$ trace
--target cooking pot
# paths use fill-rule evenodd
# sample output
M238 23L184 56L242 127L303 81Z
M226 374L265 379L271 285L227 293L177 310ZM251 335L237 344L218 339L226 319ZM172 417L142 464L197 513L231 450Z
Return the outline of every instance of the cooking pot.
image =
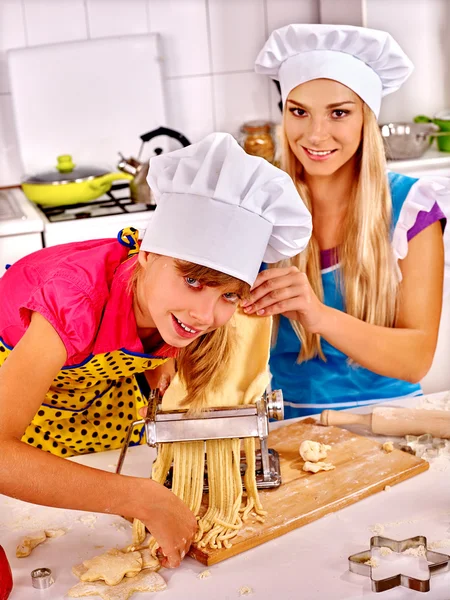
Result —
M109 172L104 169L86 166L77 167L73 162L71 155L62 155L57 157L57 164L54 170L35 175L28 178L22 183L22 189L28 199L38 204L49 206L60 206L88 202L101 196L109 191L114 181L122 179L131 181L134 176L121 172Z
M426 116L422 115L415 117L414 121L418 123L432 123L438 126L442 135L437 136L437 146L440 151L450 152L450 110L446 110L436 114L435 118L432 119Z

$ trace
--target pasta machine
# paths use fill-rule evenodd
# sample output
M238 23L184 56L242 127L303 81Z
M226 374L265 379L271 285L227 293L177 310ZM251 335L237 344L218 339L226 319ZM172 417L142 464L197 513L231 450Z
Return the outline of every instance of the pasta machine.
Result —
M135 427L139 426L143 427L148 445L152 447L165 443L237 438L241 439L251 437L258 438L260 442L260 449L256 450L255 460L256 464L256 480L258 489L276 488L281 484L280 462L277 451L268 448L269 419L282 420L284 416L283 397L281 390L267 392L253 404L207 409L194 416L185 409L161 411L161 395L157 392L151 391L146 418L131 423L117 464L116 473L120 473L131 441L131 437ZM245 473L246 466L245 457L241 452L241 475ZM208 490L206 466L204 490ZM171 471L165 484L171 486Z

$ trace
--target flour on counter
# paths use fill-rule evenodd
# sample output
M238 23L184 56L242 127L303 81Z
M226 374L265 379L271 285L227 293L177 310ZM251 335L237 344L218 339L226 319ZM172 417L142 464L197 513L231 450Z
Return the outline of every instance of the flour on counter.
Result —
M88 527L94 529L96 521L97 521L97 516L94 514L86 514L78 518L78 521L84 524Z
M385 531L385 526L382 524L376 523L378 524L373 525L370 529L375 535L383 535Z
M244 586L239 589L239 596L247 596L253 594L253 590L252 588L247 586Z
M425 546L421 545L420 546L409 548L403 551L402 554L417 557L425 557L426 559L426 551Z
M197 578L200 579L205 579L211 577L211 573L209 570L205 570L203 571L197 575Z
M370 559L364 562L364 564L372 567L373 568L377 568L379 565L380 564L378 559L375 557L371 557Z
M442 539L444 540L439 540L432 542L428 543L428 549L431 550L437 550L443 548L450 547L450 539Z
M386 547L380 547L379 550L379 554L384 557L391 555L393 551L390 548Z

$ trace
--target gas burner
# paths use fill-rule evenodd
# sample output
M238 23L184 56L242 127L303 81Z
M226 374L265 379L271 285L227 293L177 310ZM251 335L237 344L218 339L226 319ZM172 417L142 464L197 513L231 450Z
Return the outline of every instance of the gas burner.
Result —
M50 222L57 222L74 220L78 220L115 215L152 211L157 207L153 204L134 203L130 196L129 183L118 183L113 185L108 193L100 198L89 202L60 206L40 206L39 208L45 215Z

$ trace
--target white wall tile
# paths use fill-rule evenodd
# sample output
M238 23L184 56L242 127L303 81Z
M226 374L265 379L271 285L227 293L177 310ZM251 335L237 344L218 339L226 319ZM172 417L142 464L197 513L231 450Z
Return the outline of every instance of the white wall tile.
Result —
M268 78L262 77L251 72L217 75L213 75L214 89L214 98L217 130L228 132L234 135L238 134L241 124L250 119L270 119Z
M88 37L85 6L83 0L23 0L27 37L29 46L36 45L84 39Z
M142 34L148 32L147 11L147 0L112 0L86 0L89 35L91 38L132 34Z
M162 49L164 58L163 73L168 77L194 75L210 73L210 64L207 29L207 23L206 0L149 0L149 27L151 32L160 32L162 41Z
M5 93L9 92L9 85L7 67L6 50L12 48L25 46L26 42L23 11L22 5L20 0L3 0L0 4L0 93Z
M450 3L446 0L414 0L413 7L410 0L390 0L388 12L385 8L385 0L367 0L367 27L385 30L391 33L415 65L415 70L400 90L387 96L383 101L379 122L409 120L419 114L425 114L431 117L440 110L450 108L450 70L449 66L450 48L450 38L448 31L450 24Z
M201 77L180 78L172 79L166 81L166 93L168 109L168 119L167 126L180 132L186 136L191 142L195 142L214 131L212 94L212 76L199 76Z
M333 0L319 0L320 4L320 21L323 23L332 24L360 26L366 26L365 17L366 0L345 0L345 2Z
M293 23L319 23L319 0L266 0L267 4L267 10L268 30L269 34L275 29Z
M209 11L211 38L211 47L213 72L227 72L253 69L255 59L266 39L264 0L257 0L209 0Z
M0 186L12 185L19 184L22 171L13 116L12 103L10 94L0 94Z

